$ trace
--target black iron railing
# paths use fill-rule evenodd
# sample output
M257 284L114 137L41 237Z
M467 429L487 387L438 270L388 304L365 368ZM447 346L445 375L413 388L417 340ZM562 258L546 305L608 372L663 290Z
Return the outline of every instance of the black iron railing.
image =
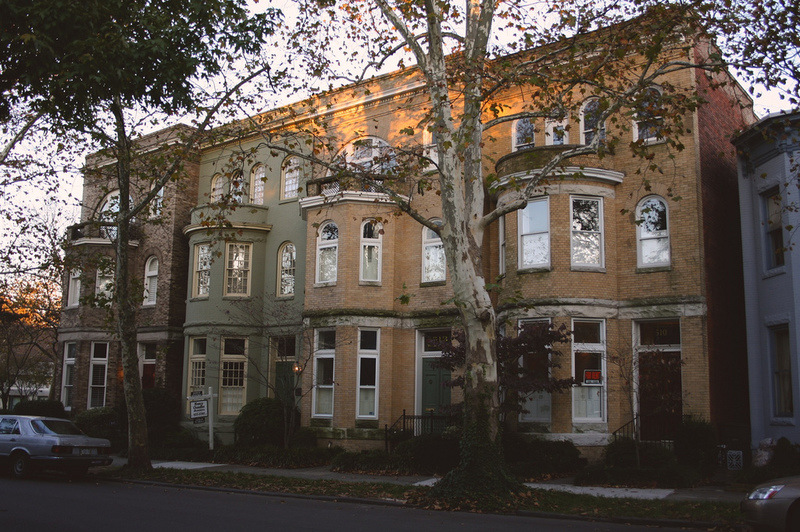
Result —
M385 424L385 448L387 452L390 450L391 443L401 441L405 439L423 434L438 434L443 432L449 427L460 424L460 416L451 414L445 414L430 412L420 415L408 415L404 409L402 416L391 426Z

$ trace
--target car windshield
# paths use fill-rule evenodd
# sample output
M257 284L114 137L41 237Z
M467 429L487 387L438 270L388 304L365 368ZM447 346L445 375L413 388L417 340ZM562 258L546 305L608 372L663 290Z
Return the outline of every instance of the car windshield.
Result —
M83 433L70 421L66 420L48 419L40 420L32 420L31 425L36 432L42 434L67 435L82 435Z

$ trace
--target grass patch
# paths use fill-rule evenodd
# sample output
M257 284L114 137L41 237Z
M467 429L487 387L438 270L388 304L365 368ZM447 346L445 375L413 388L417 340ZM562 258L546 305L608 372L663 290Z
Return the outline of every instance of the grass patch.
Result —
M313 480L285 477L214 471L182 470L160 468L145 472L136 472L124 469L109 470L98 474L104 477L125 480L139 480L208 487L230 488L266 492L405 501L412 505L420 501L426 501L424 507L432 509L466 509L479 512L497 512L497 508L483 507L478 500L464 508L456 508L446 504L436 505L427 496L429 488L370 482L347 482L331 480ZM714 502L616 499L543 490L531 490L516 495L510 505L504 508L505 512L527 511L571 515L595 518L630 518L675 519L702 522L717 522L731 527L742 522L738 504Z

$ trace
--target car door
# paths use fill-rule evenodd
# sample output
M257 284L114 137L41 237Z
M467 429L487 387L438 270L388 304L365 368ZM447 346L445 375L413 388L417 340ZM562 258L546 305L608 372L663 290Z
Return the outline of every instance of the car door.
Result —
M16 418L0 417L0 456L7 456L19 437L19 427Z

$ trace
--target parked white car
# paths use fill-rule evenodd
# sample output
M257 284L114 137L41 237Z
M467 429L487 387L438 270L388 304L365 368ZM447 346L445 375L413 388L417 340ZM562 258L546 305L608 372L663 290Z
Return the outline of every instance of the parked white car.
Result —
M89 467L108 465L112 463L110 442L105 439L89 437L83 433L71 421L57 418L0 414L0 460L7 460L12 474L19 479L28 476L37 468L61 470L74 477L79 477L85 474Z

